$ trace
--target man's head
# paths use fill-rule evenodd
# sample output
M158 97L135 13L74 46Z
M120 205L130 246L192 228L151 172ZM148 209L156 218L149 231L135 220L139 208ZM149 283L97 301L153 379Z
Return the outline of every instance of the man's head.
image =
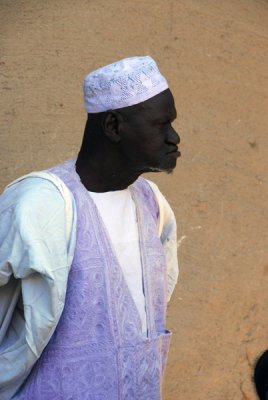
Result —
M113 159L113 166L120 160L122 167L138 175L144 172L155 171L163 171L170 172L175 168L177 159L180 154L178 150L179 137L171 125L177 116L173 97L166 80L161 74L154 60L150 56L144 57L134 57L125 59L101 68L87 75L84 82L84 98L85 108L88 113L88 118L82 148L83 156L95 153L99 149L106 158Z
M121 154L132 168L138 172L161 171L171 172L175 168L177 159L180 154L177 147L180 141L180 138L172 126L172 122L176 119L177 115L173 97L170 90L166 90L147 100L139 104L112 111L108 111L104 117L103 124L103 129L106 136L111 140L117 143Z

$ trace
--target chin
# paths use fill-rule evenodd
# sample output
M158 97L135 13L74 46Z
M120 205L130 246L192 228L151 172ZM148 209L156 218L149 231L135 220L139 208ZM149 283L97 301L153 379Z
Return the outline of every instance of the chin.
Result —
M162 168L150 167L148 170L148 172L164 172L168 174L174 173L173 172L174 168Z
M174 170L176 166L177 162L177 160L172 160L172 162L169 161L171 160L164 160L167 162L162 162L157 164L159 165L152 166L148 166L144 169L146 169L146 172L164 172L168 174L171 174Z
M160 168L153 167L149 167L148 170L148 172L164 172L164 170Z

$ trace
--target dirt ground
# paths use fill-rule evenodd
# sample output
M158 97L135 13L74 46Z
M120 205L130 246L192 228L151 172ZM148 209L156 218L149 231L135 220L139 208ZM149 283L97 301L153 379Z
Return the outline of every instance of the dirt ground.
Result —
M257 355L268 347L268 207L267 203L268 191L267 161L268 151L268 2L264 0L76 0L43 1L39 0L0 0L1 51L0 56L2 94L1 98L0 161L0 189L11 180L29 171L42 169L55 164L75 154L79 148L86 115L83 110L81 84L85 75L95 68L127 56L149 54L153 56L168 79L177 104L178 116L175 126L180 132L182 156L173 175L156 174L150 176L160 187L175 211L178 223L178 245L180 264L180 280L168 309L168 327L174 331L164 387L164 400L252 400L256 398L251 383L252 368Z

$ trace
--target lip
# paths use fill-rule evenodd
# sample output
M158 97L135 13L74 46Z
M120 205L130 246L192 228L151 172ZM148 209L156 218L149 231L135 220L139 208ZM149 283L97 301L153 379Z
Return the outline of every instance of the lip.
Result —
M179 157L181 156L181 152L177 149L179 148L177 146L176 148L166 153L169 155L174 155L175 157Z

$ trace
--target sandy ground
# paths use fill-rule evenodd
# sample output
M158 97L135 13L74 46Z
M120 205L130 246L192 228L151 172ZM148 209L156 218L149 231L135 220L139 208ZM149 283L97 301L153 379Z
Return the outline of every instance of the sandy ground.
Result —
M268 316L267 312L268 290L268 183L267 168L268 146L268 92L268 2L264 0L94 0L49 0L45 2L38 0L0 0L1 59L1 139L0 184L1 189L11 180L29 171L42 169L55 164L75 154L79 147L85 119L82 102L81 83L85 74L97 67L126 56L150 54L157 60L162 71L167 77L175 97L179 116L174 126L180 131L182 156L177 169L172 176L161 174L150 176L157 182L175 210L178 223L178 242L181 271L180 280L168 309L168 325L174 332L164 387L164 400L255 400L251 382L252 366L257 355L268 346Z

